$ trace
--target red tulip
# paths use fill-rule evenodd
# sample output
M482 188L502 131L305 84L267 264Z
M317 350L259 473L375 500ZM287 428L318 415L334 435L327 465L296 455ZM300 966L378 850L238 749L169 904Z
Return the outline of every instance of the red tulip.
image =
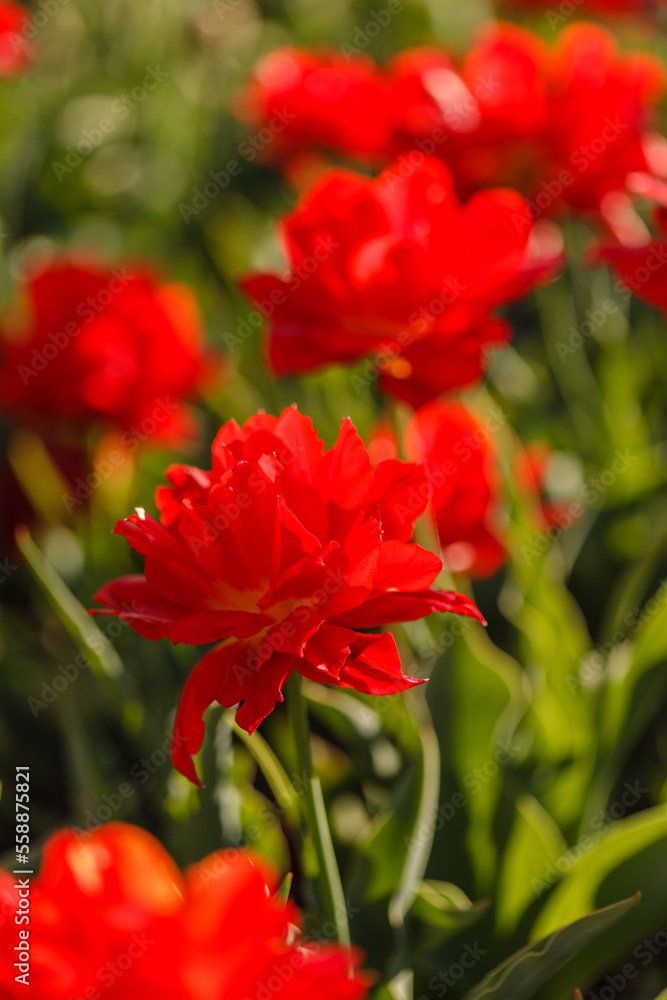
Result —
M524 225L527 206L519 194L503 188L480 193L464 206L459 205L448 169L436 158L424 158L415 168L408 157L396 162L375 180L342 171L331 171L312 186L295 211L282 221L291 272L286 278L265 274L244 278L242 288L270 320L269 357L277 374L305 372L333 363L350 363L369 355L379 358L352 381L359 391L379 375L384 389L416 406L444 391L476 381L483 370L485 348L508 339L509 326L494 315L497 307L527 292L552 271L557 261L553 256L540 257L537 241L531 240L532 223Z
M340 149L372 160L385 159L390 140L387 110L389 95L383 75L370 58L362 56L347 59L337 50L325 48L314 52L285 47L273 51L257 65L251 78L236 100L236 110L240 117L258 130L240 145L241 153L249 159L261 158L273 161L304 148Z
M405 53L394 64L394 90L398 92L398 131L409 148L419 140L427 152L429 139L438 138L435 151L452 169L459 193L465 196L488 185L510 184L531 200L531 216L554 215L568 207L576 210L603 211L606 194L625 190L628 173L648 169L644 145L651 112L664 91L665 75L659 62L644 52L620 52L613 35L599 25L579 23L565 29L551 47L527 29L505 24L490 25L480 42L469 50L456 77L448 57L428 49ZM415 95L412 102L399 99L405 91ZM410 112L421 102L422 109L418 117Z
M586 0L585 8L603 15L620 15L632 13L651 12L657 7L664 6L665 0ZM547 11L544 16L547 24L553 29L562 27L571 15L566 5L560 5L554 8L551 0L515 0L515 5L530 8L551 6L551 10Z
M2 407L17 419L42 428L48 437L56 426L66 427L78 439L92 423L110 425L125 432L129 444L156 436L171 439L188 432L192 419L181 398L194 392L204 377L206 367L199 314L191 289L181 285L161 285L149 271L105 267L72 260L60 260L29 276L24 289L25 308L18 321L6 322L0 347L0 396Z
M501 477L493 432L499 427L497 414L493 414L491 427L485 426L461 404L436 401L415 412L406 430L406 447L409 455L417 461L425 462L431 493L430 510L442 548L445 563L453 572L465 572L475 577L485 577L494 573L507 559L505 540L506 520Z
M655 215L660 235L644 245L631 247L625 246L608 246L599 250L599 258L610 265L618 277L617 290L627 297L630 293L658 308L667 318L667 282L665 278L667 271L667 211L663 208Z
M500 409L492 409L483 420L459 402L434 401L416 411L406 427L405 444L407 454L414 460L425 464L430 492L429 512L435 526L445 563L451 571L470 574L475 579L492 575L510 558L508 528L509 516L502 479L497 432L507 419ZM551 448L544 442L534 441L516 451L512 465L512 476L516 489L528 507L537 530L564 529L579 520L583 507L574 499L549 499L545 489L545 479L551 455ZM386 442L380 439L380 446L387 450Z
M34 57L34 50L28 38L34 33L31 22L31 12L20 4L5 0L0 1L0 77L12 77L20 74L26 70L32 62Z
M475 605L463 595L429 589L443 565L438 557L410 542L414 521L427 505L428 488L422 468L396 461L381 462L374 470L367 450L348 418L343 421L335 447L325 451L309 419L292 407L277 418L260 413L240 427L232 420L221 428L212 447L212 471L173 465L167 474L172 486L159 489L156 498L161 517L159 523L141 509L115 527L145 559L145 575L120 578L104 586L96 597L110 613L124 619L143 637L193 644L218 643L196 666L186 682L177 713L172 751L175 767L198 783L192 757L201 747L205 729L202 714L214 700L228 708L240 702L237 723L251 733L282 699L282 687L294 669L309 679L373 694L387 694L422 683L403 674L392 634L359 632L392 622L416 620L435 611L452 611L483 620Z
M547 494L545 483L552 454L550 446L545 441L532 441L516 454L513 466L513 472L518 490L532 501L532 509L538 520L540 529L546 531L551 528L564 530L580 520L583 512L583 505L575 498L562 498L552 499Z
M40 873L30 881L30 923L16 924L13 918L20 906L19 877L0 871L0 897L2 912L13 917L0 921L0 993L9 999L28 995L35 1000L144 1000L158 997L162 1000L254 1000L278 993L283 1000L359 1000L366 995L367 978L355 970L348 976L349 955L333 944L313 944L300 937L298 910L276 898L276 877L259 858L229 849L215 853L181 873L159 842L144 830L122 823L110 823L82 836L64 829L51 837L45 846ZM29 955L29 986L14 979L23 973L21 958Z
M615 209L609 198L627 190L628 174L653 168L647 148L653 113L665 90L665 73L659 61L643 51L620 51L613 34L597 24L582 22L566 27L551 46L532 30L494 21L459 62L443 49L432 47L403 50L384 70L373 68L364 55L339 59L342 75L347 81L341 103L335 103L325 89L307 88L303 80L329 72L331 58L295 51L274 53L277 65L308 66L307 77L293 69L292 76L303 105L272 148L275 159L286 149L326 146L358 159L386 161L404 153L414 167L430 154L441 158L452 171L458 196L465 199L481 189L503 185L513 187L531 202L524 210L526 226L532 218L557 215L567 210L597 214L616 233ZM266 126L270 110L277 107L279 88L259 88L265 102L254 99L254 122ZM353 94L351 80L363 76L366 92ZM247 93L256 93L259 84L255 78Z

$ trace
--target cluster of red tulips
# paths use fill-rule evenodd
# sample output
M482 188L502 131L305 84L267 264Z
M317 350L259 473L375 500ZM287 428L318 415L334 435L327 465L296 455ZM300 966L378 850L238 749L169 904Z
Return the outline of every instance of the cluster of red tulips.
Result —
M504 416L489 426L459 399L460 391L481 382L493 351L501 351L513 335L507 307L553 279L566 262L560 225L575 215L591 229L591 251L582 268L608 263L622 286L667 312L667 286L662 273L667 197L667 141L657 131L656 109L665 92L664 68L645 52L622 48L609 29L581 21L565 27L549 43L527 28L494 22L462 56L437 46L406 49L382 66L360 51L277 49L260 61L234 103L236 117L260 130L280 111L286 124L260 158L298 190L298 205L278 222L286 263L283 273L245 273L239 286L266 321L265 360L277 378L348 365L355 392L379 392L386 414L403 405L400 432L384 419L365 442L342 412L338 440L327 449L308 415L292 408L223 424L211 446L210 468L171 464L155 497L156 517L141 507L114 528L144 560L143 574L115 578L98 592L95 613L120 617L145 639L212 646L187 678L176 716L172 757L178 771L199 784L195 761L205 736L204 712L214 703L237 710L237 724L251 734L279 703L291 675L380 697L423 682L403 673L395 638L382 627L445 611L485 621L471 597L435 584L442 571L486 578L510 557L498 436ZM302 939L297 911L278 894L274 876L250 855L220 853L181 874L157 842L140 830L115 823L87 836L59 832L48 843L33 894L30 940L33 996L44 998L144 997L242 1000L362 997L371 981L358 970L360 956ZM0 347L0 406L13 422L39 433L56 460L65 444L84 451L92 433L113 431L119 447L132 451L150 438L176 450L199 435L195 408L210 386L234 377L229 361L206 345L194 292L134 260L108 264L85 253L48 250L28 261L3 320ZM534 443L521 451L512 473L545 525L558 513L541 495L548 454ZM0 9L0 73L26 72L36 55L30 46L11 43L21 31L15 4ZM13 941L18 888L14 876L2 875L0 941ZM0 996L19 996L11 950L0 957ZM415 523L427 511L439 543L439 555L413 540Z

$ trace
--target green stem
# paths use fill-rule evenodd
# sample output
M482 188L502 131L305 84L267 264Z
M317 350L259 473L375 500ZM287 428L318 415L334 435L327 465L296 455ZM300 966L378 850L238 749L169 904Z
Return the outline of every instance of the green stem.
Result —
M306 704L302 691L302 680L297 671L293 671L286 685L289 714L295 740L298 764L304 786L309 832L314 847L319 869L318 884L322 907L328 921L333 924L338 942L349 949L350 941L346 903L329 828L319 779L314 776L310 740L310 731Z
M255 760L268 783L279 807L283 809L286 818L292 827L298 830L300 815L298 801L296 792L277 757L269 745L257 731L251 735L241 728L234 720L234 712L230 710L223 713L222 717L225 723L245 745Z
M34 542L26 526L18 526L15 533L16 544L39 587L76 644L83 653L94 672L103 678L118 684L121 679L126 680L122 661L111 643L87 614L84 608L74 596Z

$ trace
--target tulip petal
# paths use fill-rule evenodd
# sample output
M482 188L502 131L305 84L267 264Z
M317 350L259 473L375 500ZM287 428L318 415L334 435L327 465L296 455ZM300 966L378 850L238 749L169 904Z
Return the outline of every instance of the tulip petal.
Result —
M294 657L276 653L267 661L258 666L255 649L248 642L231 640L214 647L193 669L185 683L177 711L172 742L172 761L178 770L196 784L201 786L192 758L201 748L205 734L204 711L216 701L226 709L243 702L236 716L238 724L251 733L283 697L281 691L284 683L299 661Z
M336 618L335 623L350 628L368 628L399 621L414 621L435 612L451 612L474 618L483 624L487 624L481 613L472 600L465 595L454 592L429 589L420 592L412 593L396 593L373 596L360 607L343 613Z
M426 682L424 680L410 677L402 673L400 659L393 636L389 632L378 636L357 635L350 648L350 654L340 673L341 686L348 686L366 694L384 695L401 691Z
M94 599L105 605L106 609L93 609L87 613L114 615L125 621L139 634L146 638L159 639L167 636L169 626L183 616L191 613L190 609L169 600L149 584L143 575L128 575L109 582L95 594Z
M420 591L432 584L442 569L442 560L433 553L413 543L409 544L398 540L390 540L383 543L380 550L374 582L374 589L389 592Z

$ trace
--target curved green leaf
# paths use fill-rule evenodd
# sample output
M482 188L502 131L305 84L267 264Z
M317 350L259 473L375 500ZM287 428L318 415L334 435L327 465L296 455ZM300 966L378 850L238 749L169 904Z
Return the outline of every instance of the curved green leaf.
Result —
M453 765L468 818L467 845L475 868L478 891L484 894L492 892L498 846L493 824L503 784L502 767L521 751L512 741L512 735L526 707L523 674L516 661L493 644L481 627L472 626L453 648L449 668L452 677L455 708L448 731L443 734L447 740L447 758Z
M535 899L535 885L544 879L545 869L562 855L567 846L560 830L536 799L527 793L522 793L515 802L516 812L511 834L502 857L497 893L496 916L496 926L499 931L505 933L513 931L527 908Z
M565 993L577 986L589 987L603 974L619 968L628 957L638 957L636 949L642 940L664 927L667 892L667 805L662 805L633 815L601 830L597 844L572 863L567 873L550 894L533 932L537 938L562 922L564 913L570 918L638 890L642 892L642 907L627 925L610 931L603 942L592 944L573 959L572 963L554 978L544 992L544 1000L560 1000Z
M408 924L409 950L413 957L431 953L448 940L479 921L490 907L491 901L487 899L473 903L460 888L451 883L434 880L426 880L419 883L407 917Z
M647 722L657 711L660 701L651 690L649 698L638 706L636 696L639 683L653 668L667 659L667 581L663 580L657 591L644 605L639 622L635 623L636 633L634 640L615 647L609 658L605 686L602 693L601 720L601 746L618 757L619 749L626 754L636 738L643 730Z
M419 728L422 756L422 777L420 802L399 885L389 904L389 920L392 927L400 927L416 893L418 884L425 871L431 851L435 829L440 783L440 758L438 742L433 729L430 725L424 725Z
M617 822L597 845L574 861L567 874L549 896L533 930L533 937L541 937L561 925L564 920L582 916L594 906L596 893L603 880L620 865L649 846L667 837L667 804L638 813Z
M122 662L113 646L71 592L34 542L27 528L19 527L15 534L17 545L37 583L65 627L90 664L91 668L100 676L117 681L124 673Z
M556 930L548 936L521 949L485 977L479 985L465 995L464 1000L531 1000L538 989L548 981L569 959L615 924L638 904L640 897L640 894L599 910Z

